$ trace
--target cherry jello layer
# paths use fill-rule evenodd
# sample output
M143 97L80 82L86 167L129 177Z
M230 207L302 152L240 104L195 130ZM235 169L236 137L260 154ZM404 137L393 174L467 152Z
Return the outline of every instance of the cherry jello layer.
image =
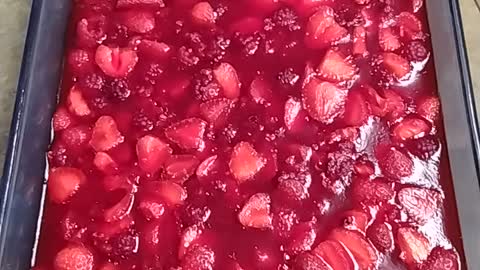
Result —
M425 8L422 0L117 0L75 0L71 17L59 103L53 118L54 137L48 156L48 186L35 266L35 270L257 270L375 270L459 270L464 261L437 92Z

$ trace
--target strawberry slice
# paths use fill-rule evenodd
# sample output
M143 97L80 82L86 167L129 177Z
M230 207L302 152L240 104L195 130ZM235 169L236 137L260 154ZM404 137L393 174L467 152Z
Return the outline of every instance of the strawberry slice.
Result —
M413 162L409 156L403 152L394 147L387 145L383 144L377 146L375 150L375 155L378 161L380 167L385 175L394 179L398 179L403 177L407 177L411 175L413 171Z
M94 257L91 251L85 247L78 245L79 246L73 245L69 245L58 252L55 256L53 264L55 270L94 270Z
M160 202L156 199L149 199L148 198L141 200L142 201L138 204L138 208L143 215L148 221L152 220L156 220L162 217L165 212L165 208L164 204Z
M383 179L379 178L372 180L361 178L356 178L353 183L352 192L352 197L354 201L358 203L375 204L385 203L393 199L395 194L393 184L387 182Z
M409 61L404 58L394 53L383 53L383 63L384 67L398 79L402 79L406 77L411 71L411 67Z
M359 91L352 90L348 93L347 100L345 106L345 112L343 118L344 122L349 126L361 126L367 121L369 114L368 106L363 96Z
M410 117L404 119L396 125L393 129L393 138L400 141L410 139L422 137L430 132L431 128L429 124L424 120L420 118L416 117Z
M96 51L95 58L95 62L106 75L113 77L124 77L132 71L138 62L138 58L136 52L131 49L123 48L114 48L108 47L104 45L100 45Z
M354 270L355 268L354 263L350 254L340 242L333 240L327 240L320 243L313 251L313 253L322 258L326 262L330 265L332 270Z
M207 2L199 2L193 6L191 13L192 17L192 21L198 25L211 26L215 25L216 18L216 14L212 6Z
M155 28L155 19L154 15L150 12L146 10L130 10L124 12L120 14L120 19L123 24L131 31L137 33L144 34L149 32Z
M330 83L322 81L318 79L312 79L302 91L303 101L304 108L305 108L312 118L325 124L329 124L333 122L334 119L342 113L346 99L347 92Z
M367 236L376 248L383 253L387 253L392 251L394 247L394 242L392 230L392 226L386 223L375 222L369 227L367 232Z
M187 193L185 189L180 185L171 181L151 181L143 185L144 190L149 193L161 199L170 206L182 205L187 197Z
M269 84L265 78L261 76L257 76L252 82L250 86L250 95L256 103L264 105L268 105L272 98L272 92L270 84Z
M206 122L198 118L188 118L173 124L165 129L165 136L171 141L175 143L180 147L186 150L195 150L202 151L205 147L205 143L203 138L206 128Z
M104 220L109 223L119 221L129 215L132 209L134 201L134 193L127 193L120 201L110 208L106 209L104 213Z
M396 50L400 48L401 46L400 40L398 38L394 33L392 28L388 27L384 28L380 28L378 34L379 41L379 45L382 51L389 52L395 51Z
M364 56L368 53L367 49L366 40L366 31L364 27L362 26L357 26L354 28L353 37L353 54L356 55Z
M427 238L422 234L413 228L409 227L403 227L398 230L396 237L397 242L401 252L400 257L405 263L409 264L413 264L420 263L426 260L429 254L430 244Z
M93 149L97 151L107 151L116 146L124 141L124 138L119 131L116 124L115 120L110 116L101 116L96 122L95 124L90 142L89 142Z
M347 250L352 254L358 265L360 270L366 270L374 268L377 263L378 257L377 252L373 246L369 243L367 239L357 232L344 229L334 229L331 233L329 237L331 240L335 240L339 242L344 245Z
M144 8L161 8L165 7L165 4L163 0L118 0L117 3L117 8L139 8L137 7Z
M117 171L118 169L118 164L114 161L110 155L104 152L97 152L95 155L93 162L96 167L101 171L106 174L111 174Z
M295 260L293 270L331 270L331 267L320 257L319 257L307 252L306 252L297 256Z
M203 160L197 168L196 172L196 176L199 178L205 177L213 173L214 173L214 169L215 169L218 163L218 157L217 155L213 155Z
M263 229L270 228L272 227L272 219L271 215L270 206L271 200L269 195L265 193L257 193L249 198L242 208L238 215L239 220L242 225L248 227Z
M353 79L356 73L357 73L357 69L353 63L351 63L350 59L346 58L339 52L330 48L325 55L322 62L318 68L320 75L326 79L335 82L340 82L349 80Z
M286 101L285 105L284 122L288 130L292 130L294 127L294 125L299 114L302 109L302 104L301 102L296 100L295 98L291 97Z
M335 20L334 15L335 17L334 11L331 7L325 6L320 6L317 10L309 19L307 23L306 29L305 42L307 46L313 49L319 49L327 47L342 40L348 35L348 31L343 27L338 24Z
M424 118L432 122L433 123L437 121L440 114L440 101L438 97L430 96L422 98L417 102L417 113Z
M229 164L230 171L240 184L252 178L264 167L266 163L266 159L258 154L257 152L251 144L247 142L240 142L234 147Z
M406 210L407 214L420 224L424 224L433 217L435 213L439 208L442 198L441 194L437 191L431 189L412 187L408 187L400 190L398 194L398 199L402 207Z
M165 166L164 175L166 179L171 180L177 183L182 183L189 179L195 172L200 162L195 156L191 155L173 155L166 161Z
M219 128L223 127L226 122L229 115L233 107L234 103L232 100L225 98L217 98L200 104L200 113L204 119L215 127Z
M48 193L50 200L56 203L64 203L77 192L80 187L85 183L87 179L84 173L80 170L75 168L68 167L50 168L48 179Z
M413 14L409 12L402 12L398 15L397 20L400 31L400 36L409 38L410 40L422 39L424 36L422 32L422 28L423 28L421 21Z
M162 167L166 160L169 158L173 151L168 144L164 142L158 138L150 135L146 135L138 140L136 146L136 151L140 168L144 171L148 173L155 173L159 171Z
M78 116L85 116L90 115L91 111L87 103L82 94L82 92L78 87L74 85L70 90L67 99L67 105L68 107L70 112L73 113Z
M68 111L63 107L59 107L53 115L52 124L54 131L59 131L64 130L68 128L72 125L73 121L72 117Z
M458 253L452 249L446 249L442 247L435 247L431 252L426 261L420 268L422 270L460 270L460 261Z
M291 254L299 254L306 251L310 251L315 241L317 234L315 222L311 221L312 222L305 222L295 225L293 228L286 247L287 251Z
M347 229L352 231L356 230L362 233L363 234L365 234L367 227L369 224L370 218L365 212L357 210L351 210L342 214L343 220L343 227Z
M216 80L222 88L223 92L223 96L230 99L235 99L239 97L240 93L241 83L238 77L237 73L235 69L231 64L227 63L222 63L215 68L213 72Z

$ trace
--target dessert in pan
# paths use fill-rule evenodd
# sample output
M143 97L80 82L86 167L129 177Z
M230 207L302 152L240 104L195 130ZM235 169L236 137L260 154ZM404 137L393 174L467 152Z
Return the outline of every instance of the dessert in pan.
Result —
M36 258L35 270L212 269L255 269L344 270L395 269L450 270L461 269L462 252L456 212L445 211L444 204L454 205L444 139L425 9L421 0L238 0L197 1L193 0L76 0L74 4L66 43L65 64L58 105L52 121L54 136L48 155L48 186Z

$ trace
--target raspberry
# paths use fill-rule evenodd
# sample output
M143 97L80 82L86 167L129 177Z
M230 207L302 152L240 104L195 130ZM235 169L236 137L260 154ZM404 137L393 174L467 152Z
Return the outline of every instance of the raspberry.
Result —
M275 12L273 16L273 21L276 25L287 29L292 32L295 31L302 29L298 21L298 17L296 13L291 9L287 8L283 8Z
M220 62L224 57L229 46L230 46L231 40L223 37L222 36L218 36L213 39L212 40L209 45L207 51L206 56L211 59L215 62Z
M426 136L421 138L409 141L408 144L408 148L412 154L418 157L423 160L426 160L430 158L438 151L440 147L440 143L437 139L432 136Z
M407 58L412 61L422 61L426 59L428 57L429 53L428 51L422 43L423 42L417 41L412 41L412 42L408 44L406 50Z
M293 68L288 68L283 71L282 71L277 75L277 79L285 86L292 87L299 81L300 77L299 75L294 72Z
M142 109L140 111L134 114L133 117L133 125L143 131L149 131L153 130L154 126L154 121L147 116Z
M87 75L80 80L80 83L83 89L90 90L99 91L104 87L105 83L105 78L100 74L96 73L92 73L88 75Z
M112 242L112 254L113 256L118 257L124 259L138 251L138 237L137 235L129 234L125 234L123 235L118 236L120 237L114 239Z
M199 73L195 75L194 82L194 89L197 99L204 101L210 100L219 96L220 88L218 84L214 79L214 75L212 69L202 69Z
M103 109L109 105L109 104L106 98L104 97L96 97L90 102L92 106L99 109Z
M196 56L193 50L194 49L188 48L185 46L183 46L179 48L178 53L178 58L181 64L182 64L187 67L192 67L198 64L200 60L200 58Z
M131 90L130 89L127 81L123 79L115 78L110 84L110 89L112 97L120 101L126 101L130 95L131 94Z
M160 64L156 63L150 63L147 67L146 69L145 76L146 81L153 85L155 85L159 77L163 74L164 70L162 66Z
M169 111L167 107L160 107L159 109L158 116L156 120L155 125L157 127L164 127L170 124L170 120L176 116L175 113Z

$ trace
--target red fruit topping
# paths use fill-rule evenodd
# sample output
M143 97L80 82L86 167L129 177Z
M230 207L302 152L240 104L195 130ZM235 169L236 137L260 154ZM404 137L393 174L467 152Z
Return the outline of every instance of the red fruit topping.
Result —
M329 238L337 241L344 245L347 249L352 254L358 265L360 269L365 270L373 268L377 264L378 256L376 251L374 247L369 243L367 239L357 232L344 229L334 229L330 234Z
M264 77L257 76L252 82L250 86L250 94L253 99L256 103L264 105L268 105L272 98L272 92L271 87Z
M412 2L413 12L415 13L419 11L423 5L423 0L412 0Z
M410 117L404 119L396 125L393 129L393 135L394 139L402 141L403 140L422 137L429 133L431 128L429 124L424 120L420 118L414 117Z
M388 110L387 105L387 100L381 96L379 94L376 90L369 86L365 86L364 89L365 94L367 102L372 113L376 116L383 117L387 114Z
M383 56L383 63L386 69L391 73L398 79L402 79L406 77L411 71L411 67L409 62L407 60L400 56L394 53L384 53Z
M394 51L400 48L401 44L398 38L394 33L392 28L388 27L386 28L380 28L378 33L379 37L379 45L382 50L387 52Z
M146 172L150 173L154 173L160 170L160 169L173 152L169 145L158 138L150 135L148 135L141 138L137 141L136 150L139 164L140 168Z
M162 217L165 211L165 208L163 204L155 200L151 199L146 199L144 200L143 200L139 203L138 208L143 215L148 220L158 219Z
M192 18L193 22L197 24L202 25L210 26L215 25L216 18L216 14L214 10L211 5L207 2L200 2L196 4L195 4L192 9Z
M435 247L431 252L427 259L420 268L422 270L460 270L460 262L459 257L456 251L452 249L446 249L442 247Z
M85 116L90 115L91 111L87 103L82 94L82 92L77 86L73 86L70 90L67 101L68 107L70 112L73 113L78 116Z
M440 143L437 139L432 136L427 136L422 138L410 141L407 146L407 147L412 154L418 157L423 160L427 160L437 153L440 148Z
M98 16L94 16L82 19L78 22L76 32L77 30L77 40L78 44L82 47L88 47L92 48L103 42L106 37L106 28L107 26L106 17L101 15L96 15Z
M429 57L429 53L421 41L412 41L407 45L406 50L407 58L412 61L420 62L423 61Z
M388 114L387 116L389 120L393 121L405 115L406 106L401 96L396 93L395 91L387 89L384 93L386 100L386 111Z
M59 107L56 111L53 116L52 124L54 131L60 131L69 128L73 121L72 117L67 110L63 107Z
M107 174L115 173L118 169L118 164L114 161L110 155L104 152L97 152L95 155L93 162L96 167L101 171Z
M440 204L442 200L441 194L434 190L424 188L408 187L400 190L398 194L398 199L400 204L406 211L410 217L420 224L424 224L430 220L438 209Z
M119 221L129 215L133 206L134 200L134 194L132 193L128 193L117 203L110 208L106 209L104 213L104 218L107 223L109 223Z
M284 122L288 130L292 130L294 127L295 122L299 114L302 109L302 103L293 98L289 98L285 103L285 107Z
M61 139L65 144L68 148L70 150L76 152L82 152L90 137L90 129L84 126L78 126L76 127L72 127L65 130L61 133Z
M165 166L164 174L166 179L171 180L178 183L182 183L189 179L195 172L200 162L195 156L191 155L175 155L166 161Z
M141 7L160 8L165 7L165 4L163 0L118 0L117 3L117 8L130 8Z
M145 184L145 190L150 193L160 198L166 203L171 206L179 205L183 204L187 197L187 193L185 189L180 185L176 183L169 181L153 181Z
M100 45L96 51L95 57L95 61L97 64L106 75L113 77L123 77L130 73L133 70L137 63L138 59L136 52L130 49L124 48L114 48L108 47L104 45Z
M266 159L258 154L255 149L250 143L246 142L240 142L234 147L229 164L230 171L240 184L252 178L264 167L266 163Z
M301 253L295 260L293 270L331 270L331 267L320 257L314 255L310 253Z
M235 99L239 97L241 84L235 69L231 64L227 63L222 63L216 68L215 68L213 72L216 80L217 80L223 91L223 96L230 99Z
M375 150L375 155L378 161L379 166L382 170L383 174L394 179L398 179L403 177L407 177L411 175L413 171L413 162L409 156L403 152L394 147L387 145L378 145Z
M322 258L326 262L330 265L332 270L354 270L355 268L354 263L351 256L349 251L346 250L344 245L337 241L333 240L327 240L322 242L314 249L313 253Z
M387 182L382 179L376 179L372 180L359 178L355 178L353 183L352 194L354 201L358 202L358 203L362 202L368 204L376 204L385 203L393 199L395 193L393 188L393 184Z
M81 185L82 185L87 181L85 174L80 170L75 168L65 167L59 167L50 169L48 179L48 193L49 197L53 202L58 203L64 203L72 196L77 192Z
M375 170L374 165L372 162L363 160L360 160L356 162L354 166L355 172L361 176L367 177L374 174Z
M340 52L330 49L326 53L322 62L318 68L320 75L326 79L335 82L339 82L353 79L357 71L355 65L350 62L350 59L344 57Z
M363 234L365 234L367 226L368 226L370 219L368 215L365 212L356 210L352 210L346 212L341 216L344 217L343 221L343 225L346 229L351 230L356 230L362 233Z
M196 118L189 118L173 124L165 129L165 135L168 139L176 144L182 148L186 150L195 150L202 151L205 146L204 138L203 138L206 128L206 122L200 119Z
M335 20L334 15L335 17L334 11L331 7L325 6L320 6L317 10L309 19L306 28L306 32L305 41L308 47L317 49L324 48L328 46L338 42L343 39L348 35L348 31L343 27L338 24Z
M304 222L294 226L291 233L290 237L288 241L287 250L292 254L298 254L305 251L310 251L315 241L317 234L315 224L314 222Z
M54 263L54 270L94 270L94 257L90 250L84 247L80 246L75 246L71 245L73 246L68 246L59 251L55 257Z
M397 19L399 28L400 28L400 35L403 37L407 37L410 39L419 39L423 38L422 28L422 24L421 22L416 16L409 12L403 12L398 15Z
M248 227L263 229L270 228L272 227L272 219L270 209L270 205L271 201L269 195L264 193L257 193L249 198L239 213L238 216L240 222L243 226Z
M228 116L232 109L234 104L231 99L223 98L217 98L200 104L200 112L203 118L208 122L217 128L221 128L225 123L228 117Z
M122 22L130 31L143 34L149 32L155 28L155 19L154 15L150 12L146 11L134 11L130 10L123 13L121 17Z
M303 98L303 105L312 118L325 124L332 123L334 119L342 113L346 98L346 91L340 89L336 86L328 82L324 82L318 79L312 79L305 87L302 92Z
M95 124L90 142L90 145L97 151L107 151L116 146L124 141L124 138L118 130L115 120L110 116L101 116L95 123Z
M430 249L430 245L428 239L422 234L417 231L413 228L407 227L398 229L396 237L397 242L401 252L400 257L403 260L408 264L412 264L419 263L427 259Z
M217 163L217 159L218 159L217 155L215 155L207 158L201 162L196 171L196 176L200 178L203 177L205 177L212 173Z
M367 120L369 115L369 111L368 106L362 94L357 91L352 90L348 93L347 100L345 106L344 121L346 125L353 126L360 126L364 124Z
M214 269L215 258L215 254L209 247L197 245L199 246L194 246L189 248L182 261L181 265L183 270L210 270Z
M93 55L87 51L79 49L74 49L76 50L73 50L68 54L67 63L72 72L76 75L84 75L92 71L94 67L93 59Z
M392 230L391 225L386 223L382 223L376 222L369 227L367 231L367 236L377 249L383 253L387 253L392 251L394 247L394 242Z
M138 48L139 54L143 55L146 57L162 60L167 59L172 53L172 48L168 45L162 42L159 42L150 40L142 39L138 44Z
M202 234L203 232L202 227L198 225L194 225L185 229L182 234L178 251L178 256L181 260L182 259L186 253L189 247L195 245L193 244L197 244L198 240Z
M366 40L366 31L364 27L360 26L356 26L354 29L353 36L353 54L355 55L359 55L363 56L368 53L367 49Z
M440 114L440 100L436 97L429 96L421 99L417 102L417 113L424 118L429 120L432 122L436 122Z

